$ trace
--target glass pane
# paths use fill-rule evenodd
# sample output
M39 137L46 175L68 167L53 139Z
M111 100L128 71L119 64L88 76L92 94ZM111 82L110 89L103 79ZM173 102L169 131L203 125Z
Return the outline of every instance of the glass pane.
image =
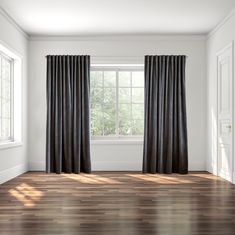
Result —
M132 135L143 135L144 131L144 120L142 119L136 119L138 120L133 120L132 133Z
M122 71L123 72L119 72L119 87L130 87L131 85L131 81L130 77L131 79L131 74L130 72Z
M116 123L115 116L115 105L107 104L108 105L104 105L104 135L115 135L116 133L116 128L115 121Z
M113 104L116 102L116 88L104 88L104 103Z
M10 99L11 95L11 86L10 81L3 78L2 81L2 97L6 99Z
M132 102L135 103L144 103L144 88L132 88Z
M2 77L1 70L1 61L2 59L0 55L0 99L2 96L2 91L1 84L2 86L1 82L2 84L1 80L2 78L1 75ZM1 115L1 106L0 107L0 117ZM0 104L1 105L1 101ZM0 130L1 130L1 129L0 128Z
M91 71L90 76L90 81L91 87L102 87L103 85L103 72L101 71Z
M114 71L105 71L104 74L104 87L116 87L116 72Z
M103 119L102 109L102 105L94 105L91 109L91 118L94 119L98 119L96 118Z
M100 106L103 102L103 88L92 88L91 91L91 100L92 106L95 105L100 104Z
M11 85L10 81L11 83L10 74L10 65L9 61L8 61L4 59L2 59L2 87L1 86L2 90L2 97L6 99L10 99L10 93Z
M91 134L94 136L102 136L103 134L103 123L102 121L104 120L100 119L91 119Z
M99 136L103 134L103 116L102 107L101 105L97 105L93 107L92 106L91 113L91 127L92 135L97 135Z
M144 87L144 72L142 71L134 71L136 72L132 72L132 87Z
M11 62L6 59L2 57L1 60L1 86L1 101L0 113L1 121L1 134L0 132L1 138L7 139L11 137Z
M10 118L11 115L10 114L11 109L10 100L7 100L2 98L2 108L1 106L2 112L2 118Z
M10 81L10 62L7 60L3 58L2 61L2 79L5 80Z
M120 104L119 107L119 119L131 119L131 104Z
M120 119L119 124L119 135L131 135L131 128L132 124L130 119Z
M5 138L9 138L10 136L10 119L6 118L2 118L2 137Z
M131 101L131 89L129 88L119 88L119 103L130 103Z
M142 104L132 104L132 117L136 119L144 119L144 105Z

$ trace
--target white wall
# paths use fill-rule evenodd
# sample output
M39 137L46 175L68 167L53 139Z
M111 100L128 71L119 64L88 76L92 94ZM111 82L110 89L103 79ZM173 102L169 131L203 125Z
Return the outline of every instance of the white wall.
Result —
M23 94L22 101L23 99L23 108L22 112L23 118L23 128L22 145L12 148L4 149L0 148L0 183L10 179L26 171L28 167L27 150L27 99L26 101L27 95L27 63L28 45L28 41L26 36L18 28L5 14L5 13L0 10L0 44L14 51L18 55L22 56L23 68L23 76L22 80L23 82L22 86Z
M208 147L207 151L208 155L207 162L207 170L213 174L217 174L217 166L216 162L217 154L217 61L216 54L222 49L230 43L235 40L235 12L233 12L213 31L208 35L207 44L207 77L208 83L207 88L208 102L207 106L208 114ZM235 183L235 174L233 177Z
M206 170L206 63L206 45L204 36L148 36L143 37L137 36L130 37L119 36L115 37L72 38L59 37L61 38L31 38L29 44L29 113L29 160L30 170L45 170L46 112L46 61L45 56L49 54L87 54L91 55L92 63L107 62L112 62L121 63L124 61L130 63L143 63L144 55L149 54L184 54L188 56L187 63L187 77L186 81L187 103L188 129L189 159L189 170ZM142 142L129 144L104 144L102 145L92 144L91 148L92 156L92 166L93 170L141 170L142 166Z

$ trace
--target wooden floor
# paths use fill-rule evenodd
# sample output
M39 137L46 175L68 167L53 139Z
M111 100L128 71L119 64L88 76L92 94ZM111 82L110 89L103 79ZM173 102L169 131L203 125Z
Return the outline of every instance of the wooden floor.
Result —
M187 235L196 234L209 235L222 235L235 234L235 186L221 179L206 173L191 173L187 175L155 175L127 172L117 173L94 173L89 175L83 174L78 175L70 174L64 174L60 175L39 173L26 173L0 186L0 235L58 235L62 234L71 235L108 235L150 235L154 234L169 235Z

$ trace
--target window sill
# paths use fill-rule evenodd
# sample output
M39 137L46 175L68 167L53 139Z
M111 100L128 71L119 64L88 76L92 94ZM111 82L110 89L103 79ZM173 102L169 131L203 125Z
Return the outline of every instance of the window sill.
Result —
M104 139L102 140L100 139L94 140L95 139L91 140L91 145L141 145L143 144L143 140L140 139L136 140L125 140L121 139L115 140L116 139L109 140L105 139L104 141Z
M18 141L10 142L11 141L7 142L4 142L0 143L0 150L3 149L7 149L12 148L19 147L23 145L23 143Z

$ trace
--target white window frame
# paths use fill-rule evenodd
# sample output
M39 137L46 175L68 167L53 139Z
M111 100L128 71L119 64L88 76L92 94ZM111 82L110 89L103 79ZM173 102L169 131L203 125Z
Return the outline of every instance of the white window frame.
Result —
M104 71L102 72L109 71L115 71L116 73L116 87L115 85L116 91L116 103L115 101L116 107L115 120L116 128L115 126L116 133L115 135L99 136L95 136L91 135L92 144L93 143L102 143L100 144L115 143L118 139L118 143L123 143L125 144L132 143L136 144L143 141L143 135L119 135L117 132L119 128L118 124L119 122L119 111L118 113L119 107L119 91L118 93L119 86L118 81L119 83L119 79L118 75L120 71L129 72L141 71L144 72L144 65L140 64L136 65L128 65L124 64L118 65L113 64L105 65L99 64L97 65L91 65L91 72L94 71ZM132 104L132 76L131 78L131 82L130 86L124 87L121 88L130 88L131 92L131 100L130 104ZM144 90L144 87L133 87L136 88L143 88ZM132 117L132 110L131 113L131 120L133 120ZM103 90L104 88L104 83L103 85Z
M10 138L0 140L0 150L15 147L19 147L23 145L22 133L23 127L23 112L22 99L23 101L22 90L23 68L23 57L17 52L8 47L8 45L1 41L0 42L0 54L4 56L4 58L7 58L12 61L11 70L11 133Z
M14 60L1 51L0 50L0 55L1 59L0 66L1 80L0 82L2 82L2 58L6 60L10 63L10 134L9 138L1 138L0 136L0 143L3 143L10 142L14 141L14 76L13 78L14 72ZM1 127L2 129L2 125L1 123ZM2 119L0 120L1 122L2 120ZM2 90L2 85L1 88ZM1 93L2 95L2 92Z

